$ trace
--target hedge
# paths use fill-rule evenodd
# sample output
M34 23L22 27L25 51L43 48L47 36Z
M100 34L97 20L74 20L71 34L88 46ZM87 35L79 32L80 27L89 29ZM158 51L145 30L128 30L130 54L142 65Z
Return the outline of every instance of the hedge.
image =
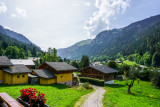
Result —
M104 86L104 80L94 79L96 78L83 77L79 77L80 81L80 82L84 83L82 82L87 82L94 85L100 86Z

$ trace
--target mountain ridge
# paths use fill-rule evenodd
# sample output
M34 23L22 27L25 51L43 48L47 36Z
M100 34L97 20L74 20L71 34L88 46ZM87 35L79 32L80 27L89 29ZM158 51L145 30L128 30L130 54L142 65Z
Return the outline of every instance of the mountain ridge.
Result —
M110 58L113 57L117 54L119 53L123 53L127 50L128 46L130 46L134 44L135 42L147 34L144 33L148 31L146 30L150 30L154 29L154 26L159 26L160 24L160 15L155 15L157 16L152 16L148 18L132 23L125 27L117 29L108 30L100 32L90 43L84 46L78 46L71 50L71 48L72 46L67 48L58 50L58 56L59 54L62 58L79 59L83 54L88 55L91 59L95 57L103 57L101 58L102 60L104 56L106 58ZM139 49L134 50L135 51ZM128 52L127 54L129 54Z

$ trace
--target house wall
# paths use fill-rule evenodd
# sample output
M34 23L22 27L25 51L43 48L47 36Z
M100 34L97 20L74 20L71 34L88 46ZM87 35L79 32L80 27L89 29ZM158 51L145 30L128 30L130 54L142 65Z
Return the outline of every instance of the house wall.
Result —
M15 74L13 75L13 79L12 84L23 84L28 83L28 73L26 74L27 73L23 74ZM16 77L19 75L19 78ZM24 76L24 77L21 76L25 75Z
M105 74L105 79L103 80L107 81L114 80L114 74L112 73L108 74Z
M57 78L57 83L59 83L67 81L72 81L72 73L59 73L61 74L56 74Z
M52 84L56 83L56 78L52 78L54 79L48 79L48 84Z
M4 74L2 70L0 70L0 84L4 82Z
M81 72L82 77L87 77L99 79L104 79L102 80L106 81L114 80L114 74L113 73L105 74L97 70L90 67L86 67L88 68L83 69Z
M8 73L5 72L4 75L4 84L12 84L12 75Z
M56 78L54 78L50 79L40 78L40 84L47 85L48 84L52 84L56 83Z

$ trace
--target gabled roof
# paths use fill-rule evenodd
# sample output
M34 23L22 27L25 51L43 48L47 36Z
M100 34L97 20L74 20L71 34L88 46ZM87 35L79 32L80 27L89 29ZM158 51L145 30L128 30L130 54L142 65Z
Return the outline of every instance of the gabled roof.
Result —
M92 66L87 66L90 67L99 71L106 74L109 73L114 73L118 72L118 71L114 69L104 65L96 65ZM88 67L84 68L85 69Z
M0 56L0 66L12 66L13 65L10 61L6 56Z
M26 73L31 73L31 71L24 65L15 65L11 68L3 68L3 71L13 74L17 74Z
M46 69L40 69L36 70L32 70L40 77L49 79L50 78L56 78L56 75Z
M34 66L35 65L33 61L32 60L24 59L10 59L11 62L13 62L11 63L15 65L20 64L31 66Z
M57 71L63 71L72 70L76 70L78 69L74 67L65 62L46 62L47 66L48 65Z

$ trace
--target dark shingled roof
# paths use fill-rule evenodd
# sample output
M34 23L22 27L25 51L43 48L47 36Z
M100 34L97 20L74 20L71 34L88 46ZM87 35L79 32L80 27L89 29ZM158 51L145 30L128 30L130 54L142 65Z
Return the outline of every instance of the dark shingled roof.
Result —
M39 69L37 70L32 70L40 77L49 79L47 78L56 78L56 75L46 69Z
M89 66L97 70L106 74L109 73L114 73L118 72L118 71L114 69L104 65L96 65L92 66Z
M6 56L0 56L0 66L13 66L13 65L10 61Z
M3 71L13 74L27 73L31 73L31 71L24 65L14 65L13 68L3 68Z
M72 70L76 70L78 69L74 67L65 62L46 62L46 64L53 68L57 71L63 71Z

